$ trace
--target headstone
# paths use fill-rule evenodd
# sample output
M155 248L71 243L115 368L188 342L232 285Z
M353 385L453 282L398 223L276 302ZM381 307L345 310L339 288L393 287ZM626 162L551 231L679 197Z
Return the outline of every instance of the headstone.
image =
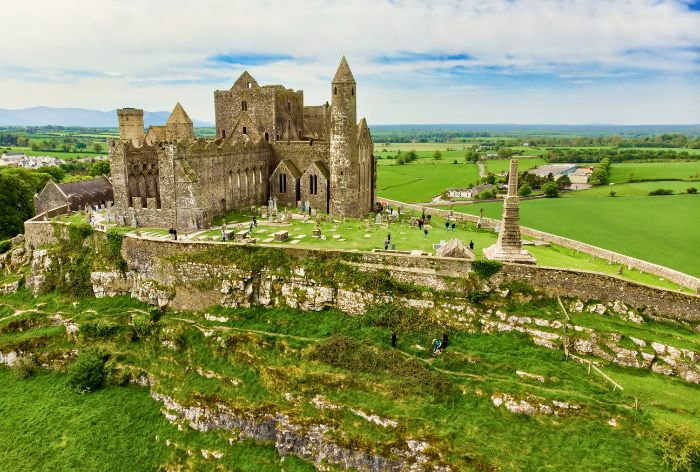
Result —
M224 230L223 233L222 233L227 241L232 240L236 235L234 231L232 230Z
M277 213L276 216L276 222L278 223L282 223L282 215L281 213Z
M278 207L277 204L278 200L277 197L274 197L273 202L273 208L276 213L278 211Z
M316 209L314 208L312 208L311 211L311 216L313 217L317 216L318 213Z
M243 230L245 231L240 231L235 234L236 240L240 240L238 241L245 240L248 236L248 231L247 231Z
M274 239L276 241L284 241L288 239L289 238L289 234L287 230L282 230L277 232L273 233Z
M274 202L271 197L268 201L268 213L272 213L272 212L274 209Z
M312 237L320 237L321 235L321 230L319 226L315 226L312 231Z
M131 226L133 227L137 227L137 224L135 212L132 207L131 212Z
M381 224L382 220L381 214L379 213L377 213L375 219L375 224Z

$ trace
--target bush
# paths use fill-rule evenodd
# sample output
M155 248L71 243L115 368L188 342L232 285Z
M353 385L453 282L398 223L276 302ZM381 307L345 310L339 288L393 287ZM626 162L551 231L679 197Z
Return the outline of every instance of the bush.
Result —
M0 254L3 254L7 252L11 247L11 242L8 238L8 240L0 241Z
M103 359L93 353L81 353L71 365L68 370L68 385L82 393L91 392L100 388L104 381L106 376Z
M386 304L373 305L367 309L364 315L353 319L362 326L369 326L387 328L392 330L404 332L419 331L424 331L430 328L430 323L425 314L420 313L417 309L388 303Z
M610 197L614 197L616 196L616 192L614 191L610 191L609 194Z
M488 279L497 273L502 267L502 263L498 261L492 260L474 260L471 265L474 272L477 276L485 280Z
M139 315L132 318L132 326L138 338L142 339L149 336L154 332L155 328L155 324L150 317L143 315Z
M669 189L661 189L661 188L649 192L648 196L656 196L671 195L675 192Z
M79 329L79 334L81 339L100 339L108 337L114 333L119 329L119 325L105 320L91 320L80 324Z
M664 462L674 471L689 471L698 470L697 467L700 466L700 435L690 426L683 424L673 424L663 423L657 427L657 441L662 452Z
M521 196L528 196L532 193L532 189L527 183L523 183L525 184L521 185L518 191L518 195Z
M477 304L484 300L484 299L488 298L488 293L480 290L476 290L469 293L467 299L468 297L469 302L473 304Z
M13 366L13 370L16 376L21 379L25 379L30 377L37 371L37 366L35 362L32 358L19 358Z
M697 194L698 191L697 188L693 187L691 187L686 190L686 192L689 194ZM0 252L2 252L1 249Z
M542 190L544 194L547 198L555 198L559 196L559 188L557 184L553 182L547 182L542 186Z

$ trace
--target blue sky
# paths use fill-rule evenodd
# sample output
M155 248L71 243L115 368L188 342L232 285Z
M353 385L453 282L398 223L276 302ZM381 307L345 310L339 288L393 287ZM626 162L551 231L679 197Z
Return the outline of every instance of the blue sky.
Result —
M49 0L13 2L10 21L4 23L0 75L0 108L19 108L38 105L82 107L106 110L127 106L167 111L179 100L191 116L213 122L213 89L227 89L245 69L262 84L280 84L304 91L306 104L319 104L329 99L330 82L341 56L345 53L358 83L358 113L374 124L419 123L700 123L700 2L679 0L352 0L203 0L199 1L169 0L72 0L68 3Z

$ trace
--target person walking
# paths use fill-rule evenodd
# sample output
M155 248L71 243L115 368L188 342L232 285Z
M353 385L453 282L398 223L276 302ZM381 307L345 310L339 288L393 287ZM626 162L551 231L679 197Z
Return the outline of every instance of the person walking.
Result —
M390 243L391 241L391 235L389 231L387 234L387 242Z
M253 217L253 226L257 227L257 218L255 214Z
M428 234L428 230L426 226L424 229L424 240L427 240Z
M448 220L446 220L445 223L445 227L446 231L449 231L450 227L450 224Z
M393 331L391 337L391 344L392 348L396 348L397 336L395 331Z
M474 244L473 240L470 240L469 246L470 250L474 251L473 250L474 248Z
M441 349L445 350L448 344L448 336L446 332L445 331L442 335L442 338Z
M454 220L451 225L452 232L455 232L456 227L456 223Z
M389 243L387 239L385 239L384 242L384 250L387 251L388 249Z

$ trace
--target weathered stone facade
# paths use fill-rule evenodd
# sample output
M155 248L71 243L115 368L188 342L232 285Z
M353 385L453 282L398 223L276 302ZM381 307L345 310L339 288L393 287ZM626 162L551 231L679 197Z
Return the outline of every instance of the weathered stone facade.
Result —
M92 179L58 184L52 180L48 180L44 188L37 194L33 197L35 207L37 214L43 213L53 209L67 205L74 211L83 209L87 206L96 206L103 205L113 200L113 194L112 185L107 177L103 176Z
M211 140L195 140L191 121L179 102L164 127L153 127L144 135L142 110L119 109L120 141L110 143L115 209L118 223L165 227L200 228L210 226L213 217L228 210L266 204L270 197L289 208L306 201L315 209L338 216L360 217L373 207L375 182L375 162L371 137L365 120L356 121L356 85L344 57L332 85L332 105L304 107L303 91L295 91L278 85L260 86L248 72L244 72L229 91L215 91L217 139Z

